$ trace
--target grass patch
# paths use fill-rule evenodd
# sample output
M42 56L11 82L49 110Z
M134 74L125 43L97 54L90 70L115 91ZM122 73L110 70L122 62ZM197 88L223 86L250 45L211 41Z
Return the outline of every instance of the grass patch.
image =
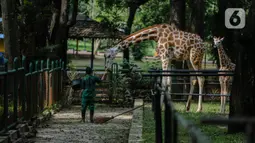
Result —
M88 52L91 52L92 50L92 46L91 41L86 41L86 43L83 41L79 40L78 47L78 51L84 51L84 50ZM74 49L75 51L77 47L76 44L77 44L75 40L68 40L68 48L69 50ZM103 51L105 50L99 49L98 50L99 52Z
M9 106L8 108L8 112L11 113L15 112L14 111L14 107L13 106ZM0 106L0 116L2 116L4 112L4 107L2 106ZM22 108L20 105L18 108L18 112L19 112L23 109Z
M174 103L176 110L180 112L183 116L184 118L189 120L191 121L199 127L204 134L208 136L210 140L214 143L240 143L244 142L244 134L227 134L227 128L226 128L222 126L209 125L205 125L199 124L200 118L205 116L210 117L215 116L219 116L218 112L220 107L220 103L203 103L203 113L195 113L197 106L196 102L191 105L191 112L188 113L184 112L185 103L184 102L180 103L181 102L177 103ZM150 104L149 104L145 106L144 114L143 129L143 138L145 143L154 143L155 141L155 122L153 118L154 114L151 110L151 108ZM181 127L179 125L178 139L180 143L185 143L190 142L189 138L189 134ZM163 122L162 122L164 125L164 114L162 114L162 118Z

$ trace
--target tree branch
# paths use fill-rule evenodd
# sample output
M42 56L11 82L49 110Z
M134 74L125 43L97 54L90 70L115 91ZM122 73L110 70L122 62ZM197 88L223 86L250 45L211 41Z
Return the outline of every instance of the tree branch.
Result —
M78 0L72 0L72 12L71 17L67 23L68 28L69 27L73 26L76 22L76 18L78 10Z

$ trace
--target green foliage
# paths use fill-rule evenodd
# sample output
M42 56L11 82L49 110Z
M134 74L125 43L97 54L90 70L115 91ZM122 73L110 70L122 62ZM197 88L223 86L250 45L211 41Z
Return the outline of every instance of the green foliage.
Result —
M147 60L145 61L146 65L146 68L145 66L146 70L153 69L157 69L161 68L161 61L157 60Z
M155 51L156 45L155 41L147 40L149 41L145 41L140 43L136 45L134 45L131 47L132 51L132 55L133 55L135 61L141 61L144 56L153 56L153 55Z
M167 0L156 1L150 0L139 8L136 14L136 15L133 26L133 31L136 31L142 28L150 26L154 24L164 23L168 23L169 17L169 10L170 4L169 6L169 1Z
M44 109L44 111L42 113L43 116L45 116L50 113L53 114L56 112L61 111L59 110L63 107L62 106L61 104L57 102L58 103L53 104L50 106Z
M137 65L131 62L129 63L124 60L124 63L119 65L122 67L128 65L129 69L122 73L120 72L117 73L117 77L118 78L113 78L112 84L112 88L115 92L114 93L114 102L124 106L132 106L133 100L136 95L136 90L134 87L141 82L142 77L140 72L137 71L137 69L139 69ZM116 75L114 76L115 77L116 77Z
M135 61L141 61L145 54L145 52L144 54L139 46L134 46L130 49L132 49L132 53Z

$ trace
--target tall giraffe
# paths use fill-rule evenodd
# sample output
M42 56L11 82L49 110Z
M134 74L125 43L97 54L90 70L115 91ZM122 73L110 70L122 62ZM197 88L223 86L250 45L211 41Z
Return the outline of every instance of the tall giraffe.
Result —
M231 60L227 55L223 47L222 41L224 40L224 36L223 38L217 37L215 37L213 38L214 42L214 48L217 48L219 57L220 65L220 66L219 70L224 71L234 71L235 69L235 64L231 62ZM220 76L219 79L221 90L221 95L227 95L229 92L230 82L232 81L232 77L230 76ZM220 111L221 113L225 113L226 96L221 96L221 102ZM225 72L220 72L223 73Z
M156 51L162 63L162 70L168 70L168 66L171 65L171 60L181 60L179 61L187 60L188 65L189 69L197 70L201 69L202 61L205 50L204 44L202 39L198 35L191 33L185 32L178 29L172 25L166 24L157 24L152 26L142 29L126 37L113 48L107 49L104 56L106 57L105 63L105 68L111 68L111 65L117 53L122 50L129 47L132 44L136 44L146 40L153 40L157 42L157 46ZM201 95L203 91L204 81L204 77L198 75L199 93ZM163 77L162 87L166 87L171 85L171 81L170 77ZM202 96L199 96L198 106L197 111L198 112L202 111ZM186 106L186 110L189 111L191 102L192 95L190 95L187 101ZM194 90L194 84L191 84L190 93L192 94ZM161 104L164 98L161 95Z

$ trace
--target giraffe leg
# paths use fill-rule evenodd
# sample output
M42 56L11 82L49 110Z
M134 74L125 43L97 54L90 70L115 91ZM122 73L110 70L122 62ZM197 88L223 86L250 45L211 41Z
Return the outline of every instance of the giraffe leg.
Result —
M220 94L223 95L224 95L224 86L223 81L221 76L219 79L221 91ZM221 102L220 109L220 113L224 112L223 111L223 97L225 96L221 96Z
M192 98L192 94L194 93L194 89L197 79L196 81L196 77L192 76L194 77L190 77L190 90L189 94L190 94L188 97L186 104L186 111L189 111L190 109L191 102ZM187 63L189 70L193 70L193 68L190 62L188 60Z
M190 53L191 53L190 57L190 61L194 70L200 70L201 68L204 52L204 51L200 49L194 48L195 49L191 49ZM199 95L200 93L199 97L197 111L195 112L201 112L202 110L202 95L200 94L203 94L204 80L205 80L203 76L197 76L198 80L199 88ZM199 73L198 71L197 73ZM199 51L196 51L197 50Z
M224 82L224 95L227 95L229 93L229 82L228 79L225 80ZM225 110L226 110L225 108L226 108L226 99L227 97L225 96L223 97L223 107L222 108L224 108L222 109L223 110L222 113L225 113ZM226 77L227 78L227 77Z
M167 88L165 87L167 87L167 83L168 77L164 76L162 78L162 87L163 91L161 93L161 101L160 99L161 104L160 102L161 107L162 107L164 99L164 92ZM168 70L169 60L167 59L161 59L162 63L162 70Z
M171 99L172 85L172 77L171 76L167 76L167 94L168 92L167 96L168 94L168 99ZM171 70L171 63L172 63L170 59L168 65L169 65L168 68L168 70ZM169 74L171 73L166 73Z
M204 77L200 76L198 78L199 89L199 93L200 95L199 96L198 107L196 112L201 112L202 110L202 95L200 94L203 94L204 80L205 80Z

